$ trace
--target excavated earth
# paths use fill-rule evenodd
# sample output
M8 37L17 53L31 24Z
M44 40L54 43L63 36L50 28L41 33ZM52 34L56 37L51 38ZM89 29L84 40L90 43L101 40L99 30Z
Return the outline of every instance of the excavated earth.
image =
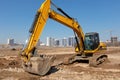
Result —
M64 58L69 57L74 54L74 48L55 48L41 47L38 49L38 53L41 54L52 55L56 57L56 58L53 64L51 69L48 73L48 74L44 76L40 76L33 74L28 73L23 70L21 66L21 62L22 62L18 54L19 54L20 50L18 49L12 50L14 49L6 49L4 48L0 49L0 80L120 80L120 47L109 47L107 50L106 54L108 55L108 59L105 63L100 65L97 67L90 67L88 64L88 62L76 62L72 64L68 65L63 65L61 64L64 59Z

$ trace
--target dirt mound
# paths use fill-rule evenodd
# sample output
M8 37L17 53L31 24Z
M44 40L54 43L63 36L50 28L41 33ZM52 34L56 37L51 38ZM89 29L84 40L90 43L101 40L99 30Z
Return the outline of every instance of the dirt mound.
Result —
M0 58L0 67L1 69L6 68L10 68L8 67L15 68L15 67L20 68L21 66L21 62L20 58L16 57L4 57Z

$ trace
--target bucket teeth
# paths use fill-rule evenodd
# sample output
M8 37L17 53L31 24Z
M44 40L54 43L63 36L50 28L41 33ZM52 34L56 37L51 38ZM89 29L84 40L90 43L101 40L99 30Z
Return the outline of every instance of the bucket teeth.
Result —
M29 63L25 64L22 65L24 70L28 72L40 75L44 75L48 73L49 72L52 65L55 59L55 57L53 56L43 55L39 57L32 57Z

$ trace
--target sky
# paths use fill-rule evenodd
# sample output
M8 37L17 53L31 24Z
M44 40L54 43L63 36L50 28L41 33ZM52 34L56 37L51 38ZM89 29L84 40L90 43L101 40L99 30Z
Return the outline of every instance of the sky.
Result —
M82 28L84 33L91 32L98 32L100 36L100 40L103 41L110 40L110 36L116 36L120 39L120 0L52 0L52 2L61 8L68 14L76 20L78 21ZM10 38L14 38L16 43L24 43L25 41L29 36L29 32L28 32L34 19L34 17L38 9L44 1L45 0L0 0L0 44L4 44L7 43L7 39ZM46 42L46 37L51 37L59 39L66 37L73 36L73 31L67 27L57 22L50 19L48 19L48 20L41 36L40 39L42 42ZM54 6L50 7L53 8L53 7Z

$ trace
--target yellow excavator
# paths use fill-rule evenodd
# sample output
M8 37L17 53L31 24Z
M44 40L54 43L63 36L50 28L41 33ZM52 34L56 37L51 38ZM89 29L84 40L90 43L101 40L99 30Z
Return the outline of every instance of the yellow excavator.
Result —
M63 62L64 64L68 64L72 63L77 60L89 60L89 64L93 66L96 66L102 63L107 59L107 55L105 54L101 54L100 52L102 47L105 48L106 48L106 45L102 43L102 44L100 43L99 38L99 34L97 32L93 32L87 33L84 35L83 31L80 25L75 19L71 17L60 8L55 5L55 4L50 1L52 0L45 0L41 6L38 10L31 28L30 27L29 33L30 31L30 36L26 45L23 49L21 54L21 58L23 61L23 62L22 66L25 71L36 74L41 75L46 75L49 71L50 70L53 63L55 59L55 56L50 56L42 55L36 56L36 46L40 36L41 36L43 30L46 23L48 19L49 18L50 18L72 29L75 35L76 44L75 51L76 52L75 55L70 57ZM57 10L61 13L58 13L51 9L51 4L57 8Z

